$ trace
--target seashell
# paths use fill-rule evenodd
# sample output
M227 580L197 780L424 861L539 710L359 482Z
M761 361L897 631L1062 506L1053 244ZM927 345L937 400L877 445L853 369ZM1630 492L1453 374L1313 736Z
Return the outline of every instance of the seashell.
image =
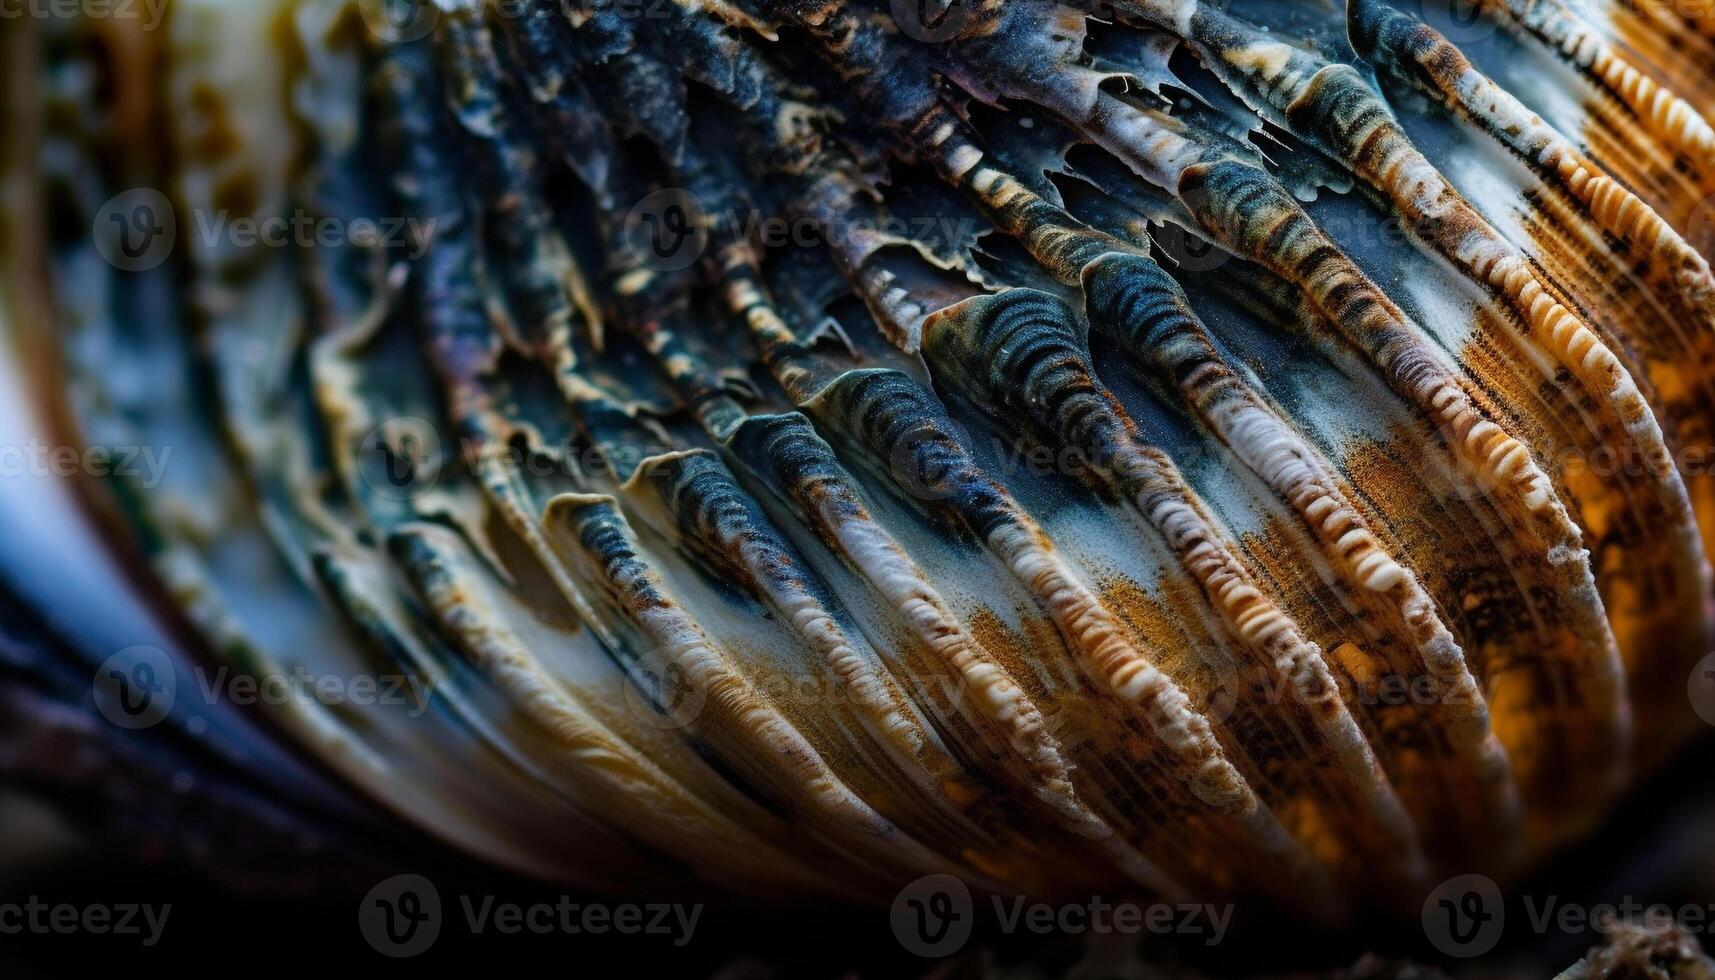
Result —
M4 490L5 513L35 515L5 556L7 607L54 622L65 640L31 669L60 678L145 646L181 694L158 721L200 725L212 750L280 766L270 778L490 865L593 890L677 887L883 902L912 880L947 873L989 892L1233 901L1321 921L1414 916L1438 883L1468 873L1510 882L1590 832L1624 794L1701 731L1699 666L1715 630L1715 277L1715 21L1655 5L1482 0L1465 23L1407 3L1115 0L1096 11L1039 0L885 4L875 0L661 0L646 12L593 0L173 0L160 26L92 16L34 19L9 42L16 132L7 256L13 429L92 449L160 449L156 464ZM404 678L421 699L294 697L247 707L183 697L207 670L245 678Z

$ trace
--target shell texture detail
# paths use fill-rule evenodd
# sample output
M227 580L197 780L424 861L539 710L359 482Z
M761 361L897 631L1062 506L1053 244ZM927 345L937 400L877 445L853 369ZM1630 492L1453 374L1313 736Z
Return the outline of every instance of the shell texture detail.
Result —
M1332 923L1377 907L1410 917L1449 875L1519 876L1578 837L1700 728L1686 681L1715 639L1715 19L1650 3L1481 0L1461 22L1405 0L1110 0L1095 10L1043 0L171 0L159 30L87 17L34 22L36 126L42 206L12 221L7 294L20 348L49 369L24 380L55 423L89 446L171 446L159 472L108 478L78 501L173 654L249 676L405 673L427 693L421 705L288 699L256 709L313 766L454 850L509 869L601 890L679 883L756 893L884 900L913 878L950 873L983 890L1053 895L1119 888L1177 900L1252 899Z

